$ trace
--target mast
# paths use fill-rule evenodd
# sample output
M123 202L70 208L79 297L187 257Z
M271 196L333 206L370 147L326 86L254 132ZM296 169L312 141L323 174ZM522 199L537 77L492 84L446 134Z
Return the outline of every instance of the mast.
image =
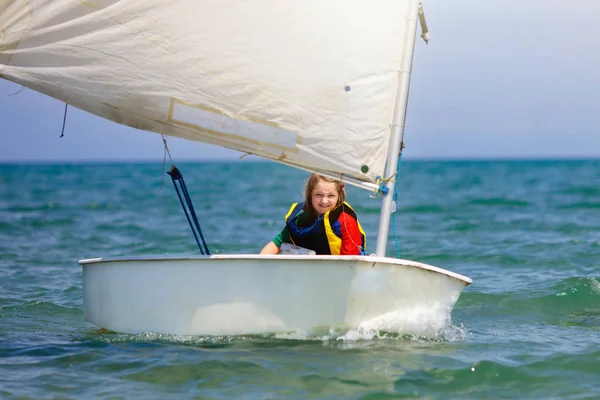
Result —
M407 19L408 18L401 65L399 72L399 76L394 113L392 122L391 133L384 178L394 177L385 183L385 185L388 189L387 195L383 195L375 256L385 257L386 251L389 228L391 214L394 207L392 194L395 190L397 166L404 130L406 113L413 56L416 34L417 22L421 0L411 0Z

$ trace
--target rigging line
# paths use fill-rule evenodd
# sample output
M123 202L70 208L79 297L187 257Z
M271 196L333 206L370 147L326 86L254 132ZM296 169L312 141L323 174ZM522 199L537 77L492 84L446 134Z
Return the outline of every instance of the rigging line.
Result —
M166 152L164 152L162 167L161 180L160 186L159 189L159 193L161 193L164 185L165 166L166 162Z
M164 135L161 135L161 136L163 140L164 147L163 158L162 169L161 178L161 182L159 190L159 193L162 192L162 189L164 185L165 168L167 152L167 146L166 139Z
M396 250L397 258L399 259L401 258L401 254L398 235L397 234L396 224L397 214L397 208L398 194L397 183L394 187L393 200L392 206L393 208L392 215L392 225ZM398 159L396 175L400 175L399 174L402 158L402 151L401 151Z
M169 150L168 148L167 141L167 136L163 134L161 134L162 139L164 144L165 151L168 155L172 165L174 165L174 163Z
M174 166L174 163L167 145L167 139L166 135L162 134L161 135L163 141L164 149L164 151L162 168L161 179L161 184L159 190L159 194L162 190L162 189L164 182L165 169L166 159L167 153L169 156L169 158L171 162L171 165Z
M204 250L205 254L210 255L210 252L207 245L202 232L199 221L197 216L190 196L183 177L180 173L180 178L183 191L191 214L195 222L196 228L204 246Z
M164 172L167 154L171 163L171 168L167 173L171 176L173 184L193 234L198 247L202 255L211 255L203 235L202 230L191 199L190 195L184 180L183 176L174 164L173 160L168 147L166 135L162 134L161 135L164 147L163 166L163 171L160 190L162 190L164 179ZM185 203L182 197L182 193L185 199ZM200 240L202 241L202 245L200 244ZM179 182L179 188L177 182Z
M183 209L188 222L192 228L192 231L198 246L202 255L204 255L205 254L201 246L196 232L193 228L191 220L187 210L183 202L179 189L176 184L175 182L175 178L173 178L173 183L179 199Z
M11 97L17 95L23 91L23 90L27 88L25 86L21 86L21 88L20 88L15 92L8 95L8 97Z
M67 115L68 103L65 103L65 105L63 121L61 133L62 134L58 137L60 138L64 137L64 133L66 122Z
M171 177L176 191L181 204L191 229L192 229L195 239L200 251L204 255L211 255L203 235L202 230L186 185L182 175L178 169L174 166L172 166L168 173ZM181 193L183 193L185 200L185 205L182 198ZM181 192L176 182L177 181L181 187ZM199 236L203 244L200 244ZM186 206L186 204L189 209L189 214Z

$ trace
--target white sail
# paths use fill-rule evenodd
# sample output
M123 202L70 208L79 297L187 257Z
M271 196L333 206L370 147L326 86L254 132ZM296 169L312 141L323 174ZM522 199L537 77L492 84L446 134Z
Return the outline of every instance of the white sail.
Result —
M218 145L276 160L302 168L343 175L365 182L375 182L377 176L383 176L394 110L410 0L288 0L284 2L261 0L232 1L218 0L86 0L15 0L0 2L0 76L105 118L136 128Z

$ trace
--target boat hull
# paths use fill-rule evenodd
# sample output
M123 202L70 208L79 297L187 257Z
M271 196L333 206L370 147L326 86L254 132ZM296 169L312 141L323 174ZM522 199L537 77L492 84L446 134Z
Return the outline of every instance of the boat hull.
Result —
M451 310L464 287L472 282L469 278L438 268L412 261L370 256L228 255L190 257L141 257L80 260L83 270L83 298L85 319L98 326L118 332L134 334L145 332L167 333L181 335L231 335L299 331L306 331L322 327L368 328L429 336L449 321Z

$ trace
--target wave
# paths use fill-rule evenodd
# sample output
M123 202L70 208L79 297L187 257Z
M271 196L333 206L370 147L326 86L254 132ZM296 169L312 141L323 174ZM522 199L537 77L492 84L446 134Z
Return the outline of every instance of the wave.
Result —
M429 213L438 214L443 213L446 211L443 207L433 204L421 204L423 205L405 206L400 208L398 212L401 213L416 213L431 214Z
M554 317L562 315L561 321L563 325L580 326L600 326L600 282L598 278L582 277L564 279L557 283L550 288L551 293L532 299L535 305L553 312Z
M576 387L588 387L582 393L589 394L592 389L590 383L595 381L598 357L600 352L596 351L585 355L558 355L537 359L513 360L504 358L500 361L494 356L483 354L479 357L474 357L474 362L468 364L463 361L453 363L447 362L448 366L430 369L416 368L409 370L394 382L394 391L396 395L405 394L414 397L447 397L448 393L452 393L454 398L488 398L493 393L492 398L547 398L550 392L557 398L572 398Z
M531 203L526 201L520 200L503 198L499 197L493 197L491 198L474 198L470 200L467 204L471 205L480 206L500 206L523 207L527 207L532 205Z
M58 319L67 316L81 316L82 312L82 308L62 306L52 302L42 301L25 301L13 298L0 298L0 312L6 316L11 315L21 315L26 314L37 317L48 316L55 317ZM65 293L80 292L82 289L75 287L71 287L61 292ZM49 295L44 294L44 298Z
M592 210L600 209L600 202L584 201L583 202L569 203L570 204L556 206L557 209L572 210L578 209L585 210L589 209Z
M559 326L600 327L600 278L586 277L574 277L561 280L548 287L539 288L527 287L515 292L495 293L483 293L471 291L465 291L457 301L456 310L459 315L479 315L487 318L500 317L508 317L514 320L536 321Z
M600 196L600 187L596 186L572 186L556 192L563 194L567 194L567 195L571 194L587 196Z

